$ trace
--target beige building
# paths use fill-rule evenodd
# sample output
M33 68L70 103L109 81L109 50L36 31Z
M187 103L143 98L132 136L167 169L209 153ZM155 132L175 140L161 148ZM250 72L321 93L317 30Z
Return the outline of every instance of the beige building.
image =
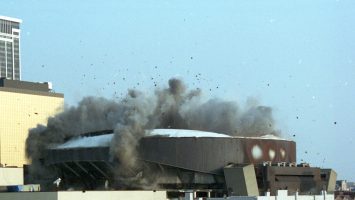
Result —
M28 162L25 156L25 142L28 135L28 131L29 129L37 126L37 124L46 124L48 117L57 113L63 109L64 99L64 95L59 93L55 93L51 91L51 83L36 83L13 80L0 79L0 113L1 111L0 120L0 167L21 167Z

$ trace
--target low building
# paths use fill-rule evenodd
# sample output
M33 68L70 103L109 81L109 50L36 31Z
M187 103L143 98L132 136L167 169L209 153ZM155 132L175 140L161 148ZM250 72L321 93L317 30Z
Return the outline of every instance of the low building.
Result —
M336 183L336 190L339 191L349 191L348 185L346 180L337 180Z
M25 154L25 143L29 129L37 126L37 124L45 124L49 116L52 116L61 111L62 111L64 102L64 95L59 93L52 92L51 83L36 83L0 78L0 113L0 170L0 185L6 185L23 184L23 165L28 164Z
M267 192L265 196L234 196L223 198L207 198L207 200L281 200L330 200L334 200L334 194L328 194L325 192L320 193L322 194L316 195L298 195L298 193L291 195L289 195L287 190L278 190L276 196L271 196L269 192ZM190 200L189 198L185 198L185 200Z

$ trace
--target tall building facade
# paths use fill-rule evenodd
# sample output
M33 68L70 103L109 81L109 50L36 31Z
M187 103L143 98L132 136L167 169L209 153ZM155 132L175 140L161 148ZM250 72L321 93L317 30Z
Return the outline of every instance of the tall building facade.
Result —
M20 25L22 22L22 20L3 16L0 16L0 78L3 78L15 80L21 80L20 51Z
M53 116L63 110L64 102L64 95L60 93L54 93L51 89L51 83L37 83L0 78L0 109L1 113L0 118L0 186L1 184L1 168L8 167L21 167L30 162L26 159L25 152L25 142L28 135L29 129L36 127L39 124L46 125L48 117Z

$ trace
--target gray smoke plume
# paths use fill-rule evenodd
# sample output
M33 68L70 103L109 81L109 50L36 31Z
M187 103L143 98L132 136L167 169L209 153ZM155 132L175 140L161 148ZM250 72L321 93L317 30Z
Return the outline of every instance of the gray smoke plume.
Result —
M227 134L235 136L258 136L270 134L279 135L279 132L275 130L274 122L271 108L259 105L254 103L249 105L245 108L241 109L236 102L226 101L218 99L211 99L207 101L201 101L201 90L188 90L181 80L177 79L169 79L169 88L157 89L153 95L147 96L143 93L135 90L129 90L127 96L122 100L117 102L103 98L93 97L87 97L80 101L78 105L74 107L65 108L63 112L53 117L49 118L46 126L39 125L29 131L29 135L26 141L26 155L32 162L30 170L33 179L40 180L53 180L52 174L56 174L49 168L44 166L41 160L44 156L45 149L51 146L64 143L67 139L84 133L110 129L114 130L114 138L111 143L110 150L111 155L120 161L117 167L117 177L127 177L134 176L134 169L140 166L136 148L139 143L140 138L144 137L146 129L164 128L201 130Z

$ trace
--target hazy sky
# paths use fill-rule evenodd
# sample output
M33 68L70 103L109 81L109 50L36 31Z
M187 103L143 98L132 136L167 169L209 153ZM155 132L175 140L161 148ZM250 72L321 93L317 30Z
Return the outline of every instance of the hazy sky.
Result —
M105 1L69 1L5 0L1 2L0 15L20 18L24 21L21 27L22 75L23 80L32 81L52 81L56 92L64 93L66 104L74 105L83 97L89 95L120 98L130 87L152 92L156 86L165 87L170 76L182 78L190 88L202 88L206 98L219 98L238 101L242 106L251 97L259 100L261 104L273 107L278 126L286 136L297 141L298 162L309 162L313 166L332 168L337 171L339 179L355 180L355 25L355 0L313 0L281 1L269 0L193 1L134 1L130 0L124 1L109 0Z

